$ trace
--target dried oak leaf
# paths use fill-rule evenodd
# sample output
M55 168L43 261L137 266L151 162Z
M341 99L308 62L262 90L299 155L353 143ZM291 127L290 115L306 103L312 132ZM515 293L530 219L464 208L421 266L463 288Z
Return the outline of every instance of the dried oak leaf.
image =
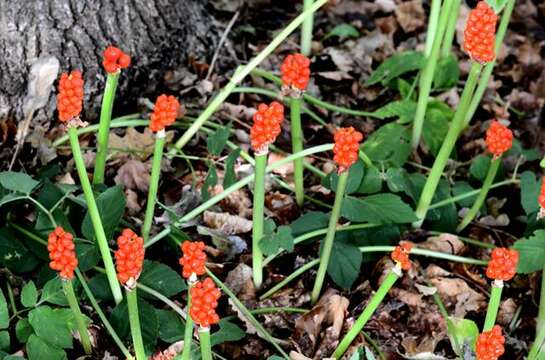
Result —
M118 170L117 174L114 179L114 182L119 185L123 185L126 189L137 190L145 192L149 189L150 175L149 173L150 169L150 165L139 160L127 160Z
M407 33L412 32L418 29L423 27L425 24L426 16L422 4L422 0L411 0L413 1L404 2L400 3L395 10L395 14L398 21L403 30Z
M252 221L241 217L237 215L232 215L228 213L220 213L209 211L205 211L203 216L203 220L205 224L209 227L213 229L219 230L225 234L229 235L245 233L252 231Z
M470 311L478 311L484 307L486 303L484 295L481 294L471 288L464 280L457 278L433 278L429 280L438 289L436 290L448 307L450 304L455 306L454 316L462 318L465 317L466 313Z
M462 253L464 251L465 247L464 243L455 235L447 233L443 233L438 236L430 237L424 242L418 244L418 247L434 251L457 255Z
M113 132L110 134L109 139L108 146L112 151L112 158L121 158L125 157L125 152L130 152L136 157L142 160L146 160L153 153L155 141L155 135L147 126L143 132L139 132L134 127L128 127L124 136L120 136ZM167 131L166 140L167 143L171 141L174 135L174 131ZM124 152L116 152L115 149L118 149Z

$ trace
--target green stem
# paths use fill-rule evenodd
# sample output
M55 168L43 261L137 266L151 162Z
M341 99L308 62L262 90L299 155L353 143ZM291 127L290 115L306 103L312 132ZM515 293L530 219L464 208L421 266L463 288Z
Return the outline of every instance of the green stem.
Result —
M313 24L314 20L314 15L309 16L303 21L301 29L301 53L306 56L308 56L311 54L312 46ZM303 0L303 10L306 11L312 7L314 0Z
M138 307L137 299L137 290L135 289L125 291L126 292L128 313L129 317L129 321L132 339L135 352L137 360L147 360L146 354L142 338L141 330Z
M399 276L395 270L391 270L382 283L379 288L356 321L342 340L336 349L333 354L333 358L340 359L353 341L374 313L390 289L399 278Z
M199 330L199 335L201 354L202 360L213 360L211 348L210 333L210 328L206 328L200 327ZM185 348L185 344L184 342L184 346Z
M366 166L370 168L374 167L374 166L371 159L360 149L358 153L359 154L359 158L363 161Z
M447 26L443 41L441 47L440 58L445 58L450 55L454 37L456 30L456 26L459 14L461 4L461 0L454 0L454 3L452 7Z
M161 172L161 164L165 142L165 134L164 130L157 133L156 138L152 163L151 175L150 179L146 209L144 221L142 230L142 234L144 241L148 240L152 224L159 183Z
M261 287L263 279L263 255L260 246L260 242L263 237L264 227L264 208L265 186L265 181L267 161L267 151L263 154L255 154L255 174L253 199L252 232L252 258L253 280L256 288L259 289Z
M105 164L108 152L108 142L113 104L120 72L118 72L111 74L109 73L107 76L101 109L100 119L97 140L97 151L95 161L95 166L93 178L93 184L99 184L104 183Z
M168 306L174 311L179 314L182 318L187 319L187 313L182 310L177 304L159 292L140 283L137 283L137 288L147 293L166 304ZM94 269L98 270L98 268Z
M487 88L491 75L496 63L496 59L486 65L483 70L477 89L475 91L464 119L464 127L468 126L476 111ZM496 40L495 44L496 54L500 51L507 29L516 0L509 0L505 8L504 9L496 35Z
M212 279L231 300L235 306L254 327L263 339L267 340L270 344L274 346L277 351L285 358L283 359L289 360L290 358L279 345L275 340L252 314L229 288L218 278L208 269L206 269L207 274Z
M428 23L428 27L426 35L425 52L425 56L429 57L432 51L432 48L436 38L436 34L438 26L442 0L432 0L431 5L430 13Z
M288 276L270 289L267 292L260 296L260 300L263 300L269 297L275 293L293 280L298 277L304 273L308 270L320 263L320 259L315 259L298 268L294 271Z
M502 291L503 287L503 283L499 286L494 282L492 286L491 292L484 324L483 331L490 331L493 327L495 325L496 319L500 304Z
M310 16L329 0L316 0L312 6L298 16L289 24L255 57L246 65L238 68L229 82L216 96L203 112L199 116L192 125L175 144L173 149L168 153L172 155L184 147L204 123L219 107L227 98L235 87L239 83L284 41L289 35L299 27L304 20Z
M536 321L536 336L533 344L530 351L528 359L531 360L536 359L539 352L545 350L540 350L545 343L545 260L541 277L542 277L541 282L540 300L537 320Z
M193 335L193 322L189 314L189 310L191 305L191 294L190 289L191 291L192 284L188 282L187 299L187 314L185 327L184 338L184 345L182 355L182 360L191 360L191 346Z
M441 259L456 262L468 264L478 265L485 266L488 264L488 261L471 258L464 257L436 251L418 248L413 248L411 251L411 255L423 256ZM360 251L365 253L372 252L391 252L394 250L395 246L367 246L363 247L358 247Z
M449 129L438 154L425 184L415 213L419 220L412 226L420 227L424 220L440 180L441 176L463 126L463 121L473 94L482 67L479 63L473 62L469 76L465 86L457 109Z
M311 303L315 304L319 298L329 263L336 231L338 220L340 216L341 208L348 178L349 171L347 170L339 175L333 208L330 216L327 233L323 244L320 256L320 264L312 292L311 297Z
M293 155L303 150L303 133L300 114L301 112L302 99L298 98L292 98L290 102L291 116L291 129L292 151ZM297 205L301 207L304 201L304 195L303 158L294 159L294 177L296 201Z
M76 127L70 127L68 131L73 157L87 204L89 216L90 215L96 239L106 271L107 276L112 293L117 305L122 301L123 297L120 286L117 279L116 272L99 212L88 177L80 147Z
M411 143L413 150L417 148L420 142L427 107L437 64L442 41L444 36L454 0L445 0L442 7L440 17L438 23L437 31L433 38L433 45L429 54L426 59L426 63L422 71L419 81L419 90L417 106L413 126ZM428 30L428 34L430 34L430 30ZM434 0L435 2L439 0Z
M81 343L85 352L85 354L90 355L92 351L91 343L88 331L75 294L72 282L71 280L62 280L63 287L65 295L69 304L69 306L73 314L80 337Z
M174 223L173 226L178 226L196 217L209 208L222 200L234 192L246 186L252 182L255 176L252 174L240 180L226 189L222 192L206 201L188 213L183 216ZM333 148L333 144L325 144L306 149L299 153L288 156L270 165L266 168L266 172L268 173L285 165L291 163L294 159L311 155L317 153L328 151ZM146 248L170 234L170 228L166 228L149 240L145 245Z
M129 360L133 360L133 357L123 343L115 331L102 310L87 284L85 279L78 268L75 271L78 278L93 308L100 318L102 322L112 338L126 358Z
M495 157L491 162L489 169L478 196L473 204L471 208L467 213L457 228L457 232L461 232L474 219L481 208L484 202L494 180L497 174L499 167L501 163L501 157Z
M494 244L488 243L470 238L457 235L454 235L460 240L463 242L474 245L484 248L493 249L496 247ZM445 234L445 232L435 231L428 231L427 233L431 235L438 236Z
M145 126L149 125L149 120L135 119L136 118L123 119L121 117L112 120L110 124L110 128L116 128L141 126ZM99 124L94 124L78 129L77 132L78 136L81 135L94 132L99 129ZM53 147L58 147L69 141L68 133L55 140L52 144ZM138 114L134 114L130 116L136 115L140 115Z

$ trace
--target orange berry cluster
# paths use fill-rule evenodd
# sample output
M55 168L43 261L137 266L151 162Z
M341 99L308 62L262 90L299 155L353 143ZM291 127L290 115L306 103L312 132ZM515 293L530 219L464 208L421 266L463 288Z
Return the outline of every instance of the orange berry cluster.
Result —
M211 278L207 278L203 281L199 281L194 284L190 291L191 295L190 315L192 320L199 325L206 328L219 322L219 317L215 311L218 304L217 300L220 298L221 294L215 285Z
M179 262L182 267L182 273L184 278L190 278L192 274L199 276L205 274L205 265L207 257L204 251L205 245L202 241L196 242L188 241L184 241L181 247L183 255Z
M505 152L511 149L513 141L513 134L511 130L507 127L499 122L495 120L491 124L489 128L486 133L486 139L485 139L489 152L493 154L495 157L499 157Z
M492 8L484 1L480 1L475 8L470 12L464 32L464 49L472 59L482 64L492 62L495 57L495 37L497 16Z
M257 111L253 116L253 120L254 122L250 132L251 142L254 151L259 152L264 150L266 146L274 142L276 138L281 132L281 124L284 119L284 106L278 102L274 101L269 106L263 103L259 105Z
M334 134L334 142L335 142L333 150L334 154L334 160L338 166L338 172L341 173L350 168L350 166L358 159L359 143L363 140L363 135L352 127L341 128Z
M479 335L476 342L476 350L477 360L497 360L504 352L504 346L505 340L502 334L502 330L499 325L495 325L490 331L486 331Z
M488 264L486 272L486 276L491 279L497 280L501 280L506 281L512 279L516 273L516 269L518 264L519 259L519 255L518 251L510 249L504 248L495 248L492 252L491 259Z
M541 208L544 209L545 209L545 177L543 177L539 196L538 198L538 202Z
M109 46L104 50L103 55L103 66L107 73L115 73L122 69L126 68L130 65L131 61L130 56L118 48L113 46Z
M69 73L63 73L61 76L58 88L57 101L57 109L59 113L59 118L61 122L66 122L76 117L81 113L83 104L83 97L84 93L83 88L84 83L82 73L76 70Z
M305 56L301 54L297 53L295 54L291 54L286 57L281 67L282 79L283 85L288 87L292 86L300 90L305 90L309 81L310 77L310 60Z
M151 116L150 129L155 132L162 130L166 127L174 123L180 106L180 104L177 99L173 96L168 96L164 94L158 97L155 104L153 112Z
M78 264L78 261L76 256L75 247L72 234L64 231L63 227L58 227L48 235L48 250L51 261L49 265L51 269L58 271L61 278L68 280L74 279L74 271Z
M397 263L399 263L402 269L408 271L411 267L411 263L409 257L410 252L412 249L412 244L408 242L401 242L399 246L396 246L391 254L391 258Z
M130 229L125 229L117 239L118 249L115 254L117 273L118 280L123 284L131 287L134 286L142 270L144 259L144 242L142 238L138 236Z

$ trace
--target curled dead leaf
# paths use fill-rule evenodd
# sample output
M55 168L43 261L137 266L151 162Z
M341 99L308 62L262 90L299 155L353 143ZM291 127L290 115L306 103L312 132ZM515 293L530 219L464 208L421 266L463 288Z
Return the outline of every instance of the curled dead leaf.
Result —
M119 169L117 174L114 179L114 182L119 185L123 185L126 189L137 190L142 192L146 192L149 188L150 176L149 172L150 168L149 164L144 163L139 160L127 160Z
M443 233L438 236L430 237L424 242L418 244L418 247L434 251L457 255L462 253L464 251L465 247L464 243L455 235L447 233Z
M213 229L219 230L225 234L230 235L237 234L246 233L252 230L252 221L241 217L237 215L232 215L228 213L218 213L210 211L205 211L203 216L203 220L206 225Z
M455 306L454 316L462 318L465 317L466 313L470 311L478 311L484 307L486 303L484 295L474 290L464 280L456 278L433 278L429 281L437 288L437 292L446 304L447 306L451 305Z

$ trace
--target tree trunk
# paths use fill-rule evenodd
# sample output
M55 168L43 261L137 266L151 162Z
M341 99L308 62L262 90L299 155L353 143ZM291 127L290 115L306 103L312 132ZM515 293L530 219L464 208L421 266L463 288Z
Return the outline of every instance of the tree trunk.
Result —
M187 66L189 57L206 61L214 50L219 38L219 30L215 28L213 18L206 12L204 0L0 0L0 121L11 120L17 124L32 116L32 127L44 126L48 130L50 121L54 121L56 81L61 72L78 69L83 72L85 80L85 104L83 118L90 122L98 117L106 74L101 65L103 50L110 44L115 45L131 56L133 64L121 74L114 112L124 114L134 108L138 97L160 91L165 85L165 72L179 70ZM49 76L37 80L43 73Z

